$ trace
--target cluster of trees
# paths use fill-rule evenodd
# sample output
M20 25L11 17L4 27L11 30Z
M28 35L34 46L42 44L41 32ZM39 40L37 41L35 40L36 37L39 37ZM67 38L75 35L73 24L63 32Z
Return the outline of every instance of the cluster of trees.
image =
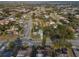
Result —
M48 21L46 21L46 19L45 18L43 18L41 16L45 17L43 15L41 15L40 17L37 18L42 18L40 19L41 24L39 26L43 30L43 41L42 41L42 45L45 46L46 43L46 37L49 37L51 39L52 42L58 43L58 45L67 45L67 41L68 39L74 39L76 37L74 36L76 32L75 30L76 30L76 28L79 26L79 23L78 24L79 20L75 17L75 14L74 15L70 13L69 13L66 16L67 19L66 20L69 21L69 23L64 22L64 19L62 21L58 21L62 23L62 25L59 24L57 24L57 28L53 28L53 24L51 26L45 26L45 27L43 26L46 22L49 22L49 18ZM44 22L41 22L41 19L44 20ZM54 21L53 19L50 18L51 20ZM49 14L51 13L50 10L49 11L50 13ZM33 15L33 18L35 14ZM56 22L56 19L55 19L55 22ZM56 12L56 9L55 12ZM53 16L52 16L53 17ZM60 20L60 19L59 19ZM42 26L41 25L42 25ZM40 26L41 26L41 27ZM57 40L56 40L57 39Z
M8 34L7 30L11 29L13 25L15 28L18 28L17 31L18 32L22 30L22 26L20 26L20 24L15 23L17 22L11 22L8 24L0 25L0 35L4 35L3 34L7 35Z
M16 13L14 13L16 14L12 16L15 17L14 20L16 19L16 21L10 21L8 24L0 25L0 35L4 35L3 34L7 35L8 33L7 31L9 28L10 30L13 25L15 28L18 28L17 32L23 32L23 27L18 23L18 19L20 19L22 15L22 13L18 13L20 12ZM2 12L0 14L0 20L2 20L7 21L5 20L8 16L8 19L10 15L11 17L10 11L11 13L11 9L8 7L4 7L6 8L2 8Z

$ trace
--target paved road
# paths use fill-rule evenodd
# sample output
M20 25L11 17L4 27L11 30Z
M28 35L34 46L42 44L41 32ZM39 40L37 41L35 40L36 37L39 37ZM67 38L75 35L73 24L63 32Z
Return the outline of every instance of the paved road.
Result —
M79 49L77 48L72 48L72 51L75 57L79 57ZM78 50L77 51L77 49L78 49Z
M29 39L30 37L30 32L32 28L32 20L31 19L25 23L24 26L24 34L26 39Z
M72 40L68 41L73 45L72 47L72 51L74 55L75 56L79 57L79 51L76 49L79 49L79 38L74 39L76 40Z
M8 46L9 42L3 42L1 46L0 51L2 51Z
M23 26L24 24L23 28L24 26L24 33L23 44L28 44L29 46L30 42L29 39L31 38L30 35L32 27L32 20L30 16L30 19L26 21L25 20ZM21 19L24 20L24 18Z

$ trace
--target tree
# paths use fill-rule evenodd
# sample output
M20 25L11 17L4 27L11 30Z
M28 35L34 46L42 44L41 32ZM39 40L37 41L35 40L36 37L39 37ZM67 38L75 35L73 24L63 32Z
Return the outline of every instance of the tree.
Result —
M59 46L59 44L62 45L66 44L67 42L66 40L75 38L74 37L74 35L75 33L72 27L67 25L58 25L58 27L57 28L53 28L53 26L49 26L44 28L44 35L50 37L50 38L52 41L53 42L58 43ZM63 44L63 42L64 42L64 43ZM66 42L66 43L65 43L65 42Z
M58 28L57 28L60 36L60 40L59 41L61 45L63 45L67 44L66 40L71 39L75 38L74 37L74 33L76 33L72 30L73 28L72 27L65 25L61 25L63 26L59 25ZM64 43L63 44L63 42L64 42ZM66 42L66 43L65 44L65 42Z
M21 18L22 14L23 13L19 12L17 13L16 13L15 17L20 18Z
M8 49L13 50L15 46L14 42L10 42L9 45Z
M39 19L39 21L37 21L40 24L38 25L40 27L40 29L42 29L43 32L43 40L42 41L42 45L45 46L45 43L46 43L46 37L49 37L52 40L52 42L54 42L60 44L61 46L67 43L66 43L68 39L73 39L74 38L75 30L76 27L78 27L79 24L79 20L75 18L75 15L74 14L69 13L67 15L63 15L61 14L61 15L58 15L61 12L61 10L57 10L57 8L53 8L53 11L52 10L46 10L46 8L45 8L45 13L44 13L41 11L42 14L41 15L39 14L34 13L32 17L33 19L38 18ZM52 24L50 25L50 24L48 24L48 23L50 23L50 20L56 23L55 24ZM47 15L46 13L48 13L49 18L45 18L44 15ZM58 18L62 17L62 16L65 17L65 19L62 19L62 22L61 19ZM59 22L62 23L62 25L61 24L57 24L57 22ZM57 28L54 28L54 25L57 25ZM55 14L50 16L50 13ZM37 17L34 16L37 15ZM68 23L66 21L69 21ZM49 8L48 6L47 8ZM66 21L63 20L66 20ZM47 23L47 26L46 23ZM51 16L53 16L51 17ZM46 21L46 20L48 20ZM39 11L38 11L39 12ZM52 13L53 12L53 13ZM48 22L48 23L47 22ZM56 40L57 39L57 40ZM64 42L64 43L63 43Z

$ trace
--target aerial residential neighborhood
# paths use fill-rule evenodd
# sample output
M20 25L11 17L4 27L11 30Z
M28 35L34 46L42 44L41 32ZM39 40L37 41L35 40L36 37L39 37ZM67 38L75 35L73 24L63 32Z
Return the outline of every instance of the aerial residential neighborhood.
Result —
M16 2L12 1L14 2L0 2L0 57L79 57L79 6L76 5L79 5L77 2L59 2L19 2L21 1ZM75 4L76 3L78 4Z

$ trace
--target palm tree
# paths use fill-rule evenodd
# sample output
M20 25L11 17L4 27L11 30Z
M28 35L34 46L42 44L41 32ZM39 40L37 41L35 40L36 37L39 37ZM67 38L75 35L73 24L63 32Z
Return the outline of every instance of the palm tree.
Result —
M54 29L54 28L51 27L53 26L47 27L45 27L43 33L44 31L44 36L46 36L50 37L50 38L54 44L58 44L60 46L66 45L67 43L68 38L69 39L73 39L74 37L74 30L73 32L72 27L65 25L58 25L58 27ZM46 41L45 38L44 41ZM43 44L45 44L44 42Z
M60 36L60 40L59 40L62 45L64 45L67 39L73 39L74 37L74 31L71 29L73 28L66 25L60 26L59 24L58 29L58 31ZM63 42L64 42L64 43L63 44Z

